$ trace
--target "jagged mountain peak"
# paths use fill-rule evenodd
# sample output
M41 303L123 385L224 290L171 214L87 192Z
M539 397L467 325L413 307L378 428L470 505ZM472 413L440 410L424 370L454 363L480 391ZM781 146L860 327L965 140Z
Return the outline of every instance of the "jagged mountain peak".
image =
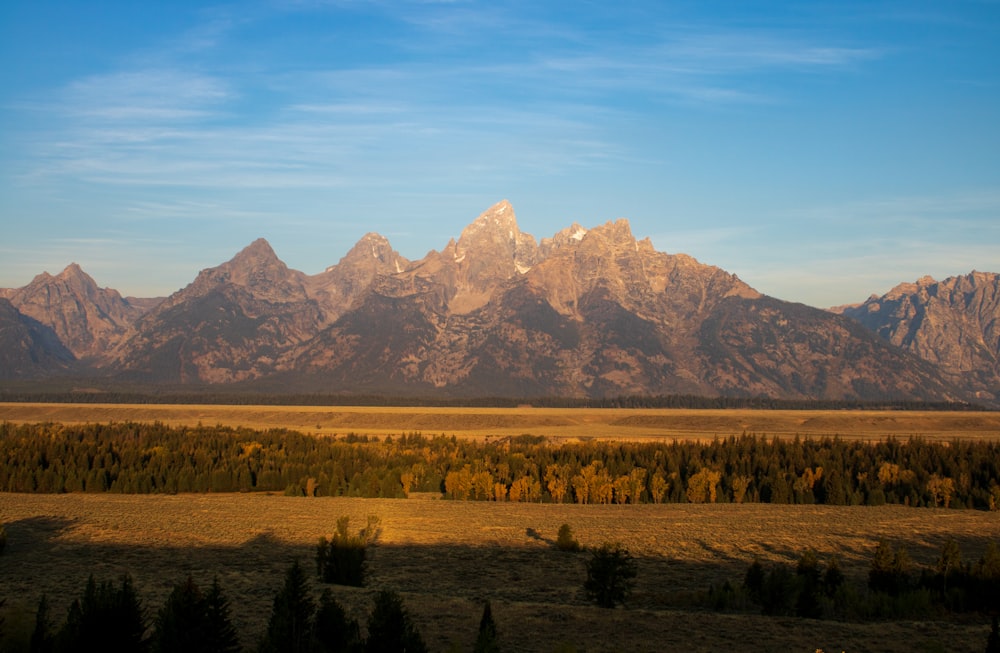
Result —
M333 272L338 267L345 264L352 265L361 265L374 268L381 272L400 272L409 262L392 248L390 241L386 237L374 232L369 232L362 237L336 265L328 267L326 272Z
M239 252L230 260L217 267L206 270L202 272L218 280L225 280L239 285L253 286L274 281L289 274L290 270L274 251L269 242L263 238L258 238Z
M843 310L843 314L857 320L889 342L939 366L943 371L963 380L965 386L975 388L980 398L997 400L1000 374L1000 274L973 272L967 275L952 277L938 281L928 276L911 283L900 284L881 297L872 296L861 305Z
M40 274L30 303L24 289L8 294L26 315L30 309L93 368L151 381L278 384L288 388L334 391L484 393L609 396L638 393L754 393L793 397L955 397L951 379L972 375L966 387L996 389L997 368L984 365L997 338L1000 284L979 273L938 283L927 277L907 286L921 292L895 303L881 298L881 312L912 328L936 327L920 340L927 349L944 352L929 364L877 341L854 322L761 296L734 275L685 255L658 252L649 238L637 240L624 217L587 229L576 223L537 244L533 236L521 232L511 203L504 199L483 212L443 249L409 263L379 233L366 233L338 263L311 277L285 266L266 239L256 239L224 264L203 270L190 285L141 317L109 321L105 316L131 307L106 291L83 292L93 281L74 263L55 277ZM944 336L982 334L976 347L955 348ZM973 362L942 377L945 358ZM60 324L85 326L90 339L70 339L75 331Z
M62 277L81 277L79 276L89 277L78 263L72 262L64 268L62 272L57 276Z
M529 239L534 245L534 238L520 231L514 210L510 203L506 200L502 200L485 211L475 220L465 228L457 242L457 255L461 256L464 252L484 247L495 248L499 247L505 253L515 254L519 248Z
M100 357L124 334L128 326L143 311L126 302L115 289L102 289L77 263L71 263L56 276L46 273L39 274L26 286L10 293L10 299L21 313L51 327L62 343L78 358Z
M268 265L281 262L268 241L263 238L258 238L243 249L238 254L229 261L229 264L235 266L243 266L247 265L256 266L262 264Z

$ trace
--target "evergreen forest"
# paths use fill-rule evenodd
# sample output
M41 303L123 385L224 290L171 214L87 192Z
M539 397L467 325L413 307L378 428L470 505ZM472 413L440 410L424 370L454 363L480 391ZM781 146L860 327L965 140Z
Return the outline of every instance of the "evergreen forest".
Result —
M836 438L786 439L747 434L707 442L679 441L648 443L601 441L557 444L529 435L483 441L410 433L381 437L350 435L318 437L284 429L259 430L221 426L171 426L160 423L119 423L77 425L0 423L0 491L51 493L78 492L148 493L273 492L304 496L406 497L413 492L435 492L456 500L513 501L595 504L750 502L789 504L874 505L888 504L986 510L1000 509L1000 443L980 440L931 441L915 438L869 442Z

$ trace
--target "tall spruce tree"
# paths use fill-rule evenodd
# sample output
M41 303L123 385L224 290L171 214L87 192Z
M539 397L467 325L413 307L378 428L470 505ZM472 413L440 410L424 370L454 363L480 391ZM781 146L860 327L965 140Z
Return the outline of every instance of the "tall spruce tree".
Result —
M492 615L491 605L489 601L486 601L480 622L477 637L474 648L474 653L499 653L500 650L499 645L496 625Z
M315 605L309 594L307 578L297 559L286 573L284 585L275 596L272 611L265 636L259 648L262 653L308 653L311 641L312 621Z
M238 653L242 650L236 630L231 620L229 601L222 591L217 577L215 577L211 586L205 596L204 606L207 630L206 635L205 650L214 653Z
M59 651L68 653L100 651L104 653L142 653L148 649L149 641L145 638L146 624L141 603L133 587L131 577L127 574L122 577L120 590L110 582L97 583L91 574L82 599L75 599L70 607L66 621L56 638Z
M313 630L313 652L318 653L345 653L355 650L360 644L360 636L359 627L356 621L349 619L345 610L333 597L329 589L325 589L321 596L314 619Z
M202 653L207 634L207 621L204 597L190 575L183 584L175 586L157 615L152 640L153 653L170 653L182 651L186 653Z
M427 649L422 638L410 619L398 594L388 590L382 590L376 595L374 607L368 621L368 636L363 650L367 653L426 653Z
M38 607L36 612L35 625L30 639L29 648L30 653L51 653L54 649L55 642L52 630L52 626L49 614L49 608L47 596L43 594L39 601Z

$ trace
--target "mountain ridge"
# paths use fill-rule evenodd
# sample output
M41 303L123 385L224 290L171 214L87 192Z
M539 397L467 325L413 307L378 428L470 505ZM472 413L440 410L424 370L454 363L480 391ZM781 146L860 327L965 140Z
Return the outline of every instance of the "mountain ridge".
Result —
M624 217L586 229L576 223L540 241L520 229L512 206L504 199L480 214L453 240L413 262L400 255L386 238L374 232L364 235L337 263L312 276L287 267L264 238L255 240L223 264L200 271L191 283L161 301L125 300L115 291L100 288L75 264L67 267L63 280L43 273L25 288L0 290L15 311L36 310L41 325L51 327L81 364L42 370L97 376L116 382L164 384L227 384L305 391L461 396L480 395L599 397L630 394L687 394L814 399L993 400L988 373L970 377L926 358L932 353L900 346L864 322L762 295L735 275L686 255L658 252L648 238L637 240Z

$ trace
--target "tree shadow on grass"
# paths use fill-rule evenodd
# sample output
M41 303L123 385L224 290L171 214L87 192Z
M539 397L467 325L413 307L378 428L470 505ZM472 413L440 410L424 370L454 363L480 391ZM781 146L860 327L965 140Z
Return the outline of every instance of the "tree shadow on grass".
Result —
M592 606L582 589L589 552L560 552L544 538L528 533L523 546L378 544L371 550L368 580L364 588L321 585L314 577L315 546L283 540L270 531L250 533L245 541L235 546L141 546L65 537L77 520L36 516L8 523L8 550L0 559L0 597L33 609L42 594L48 595L54 620L61 623L71 600L80 596L91 573L99 582L130 574L151 620L173 587L189 576L205 588L216 578L231 601L233 618L245 646L251 649L264 628L276 593L289 566L297 559L310 576L316 596L327 586L354 618L365 624L374 593L382 588L399 592L432 650L467 649L474 639L483 601L490 600L508 651L553 651L563 642L585 650L715 650L744 641L751 632L755 648L776 650L861 649L890 651L907 636L903 625L849 624L763 617L756 614L715 614L693 601L722 578L739 585L750 561L706 541L699 544L712 560L697 562L662 556L636 556L639 577L626 609L605 610ZM940 627L943 642L966 641L971 649L981 648L974 625L947 622ZM988 538L967 538L959 543L968 560L977 558ZM773 546L767 551L769 559L792 562L804 552ZM928 545L910 549L914 558L925 563L938 553Z

